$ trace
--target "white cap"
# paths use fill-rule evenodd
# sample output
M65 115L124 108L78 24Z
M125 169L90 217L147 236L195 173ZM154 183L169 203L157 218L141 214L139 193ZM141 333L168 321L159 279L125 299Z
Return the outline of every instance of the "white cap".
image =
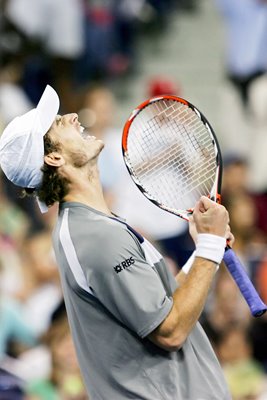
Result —
M56 92L51 86L47 85L36 108L35 108L21 116L15 118L8 124L0 138L0 165L7 178L14 184L24 188L37 188L40 186L42 179L41 167L43 166L44 158L44 148L43 137L51 127L58 113L59 107L59 98Z

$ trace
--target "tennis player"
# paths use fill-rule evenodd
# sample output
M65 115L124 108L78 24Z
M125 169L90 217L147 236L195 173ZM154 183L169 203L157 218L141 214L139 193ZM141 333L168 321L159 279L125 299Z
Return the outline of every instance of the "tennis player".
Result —
M154 247L123 220L113 215L106 205L101 186L97 164L98 157L104 147L103 141L84 135L76 114L58 115L59 101L57 93L48 85L36 108L10 122L0 138L0 162L2 170L13 183L35 193L40 205L50 206L59 201L59 213L53 236L54 247L60 272L67 312L81 370L90 400L227 400L231 398L219 363L204 332L197 321L204 306L210 286L224 253L226 238L233 240L230 230L228 214L224 207L202 196L196 205L190 223L191 232L196 241L196 252L175 279L166 266L163 258Z

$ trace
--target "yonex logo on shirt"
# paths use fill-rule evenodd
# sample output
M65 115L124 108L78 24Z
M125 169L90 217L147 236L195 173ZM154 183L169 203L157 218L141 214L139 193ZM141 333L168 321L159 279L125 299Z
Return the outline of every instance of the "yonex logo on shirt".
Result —
M130 257L114 267L114 269L117 274L121 272L123 270L129 267L136 262L135 261L133 258L134 257Z

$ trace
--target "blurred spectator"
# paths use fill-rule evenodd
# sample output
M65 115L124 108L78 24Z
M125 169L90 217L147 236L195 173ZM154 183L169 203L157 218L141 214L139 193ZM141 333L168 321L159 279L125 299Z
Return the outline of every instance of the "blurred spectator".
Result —
M112 13L114 20L114 35L113 50L110 59L108 63L109 73L114 76L124 75L126 73L132 72L135 70L137 61L136 58L136 46L138 33L139 17L142 11L145 1L143 0L137 0L133 2L129 0L112 0Z
M267 189L267 160L265 152L267 145L266 127L267 125L267 71L265 74L255 80L251 85L249 93L251 116L251 148L249 152L250 172L250 186L255 192L265 193ZM265 41L267 41L267 29L266 27ZM265 212L265 220L267 214ZM267 2L266 5L267 10Z
M267 254L265 254L262 261L260 263L257 267L257 269L255 275L255 280L258 291L264 302L267 304ZM267 338L267 332L266 334L266 340Z
M36 344L36 336L30 324L26 323L23 317L23 310L20 304L10 297L11 296L4 295L0 286L0 327L1 325L0 334L0 365L3 358L7 355L11 341L27 347L30 347ZM0 278L2 278L2 266L0 263Z
M258 229L256 224L257 216L257 211L252 197L247 194L239 194L241 195L231 196L225 204L228 210L230 218L232 231L235 237L234 249L248 273L250 277L257 286L257 282L256 278L258 273L258 269L262 262L266 254L266 235Z
M0 261L3 270L1 274L0 289L3 294L12 297L17 298L22 289L23 276L23 272L21 266L21 259L16 247L7 240L0 238Z
M25 321L29 322L39 337L48 329L52 313L55 308L60 302L62 298L62 294L59 279L59 275L52 248L51 237L51 233L48 229L29 237L25 238L22 249L22 254L24 289L21 294L21 300L23 303Z
M28 223L26 215L19 209L15 203L11 202L9 198L6 196L4 188L1 181L1 173L0 175L0 235L1 239L5 240L14 245L18 245L23 239L28 227Z
M8 3L8 1L1 0L0 5L0 79L0 118L4 126L10 122L15 117L28 111L32 108L32 104L21 87L21 80L23 75L25 63L27 58L34 50L35 44L29 40L25 34L8 18L6 10Z
M26 61L38 47L35 41L31 41L9 18L6 10L7 6L11 4L9 1L0 1L0 54L1 52L0 63L0 125L5 126L15 117L28 111L34 106L21 85ZM40 214L32 198L21 198L21 190L10 183L2 173L0 176L0 183L2 196L8 201L17 205L17 214L21 210L20 214L26 214L30 217L28 229L35 231L43 228L44 225L40 217ZM16 223L22 227L26 225L21 223L21 219L19 215L12 219L14 226Z
M17 296L22 288L22 279L23 275L21 265L21 259L18 251L28 230L29 224L27 217L20 209L6 197L0 181L0 261L2 270L1 272L0 289L2 293L8 296Z
M229 201L231 204L231 197L235 198L237 202L239 195L241 201L243 195L251 197L250 198L254 202L253 221L251 224L251 229L254 233L257 231L264 241L267 237L267 197L265 193L258 193L251 190L250 183L250 165L247 158L236 153L231 152L225 154L223 161L224 166L222 184L222 203L227 206Z
M259 0L216 0L219 10L222 14L225 28L225 66L227 79L229 84L225 83L223 92L221 113L223 131L221 133L223 146L226 151L231 150L243 155L247 158L251 170L250 186L253 190L260 191L265 190L267 177L266 170L266 158L263 150L266 146L266 137L265 133L267 96L266 97L267 79L267 2Z
M85 17L84 30L85 48L78 62L77 69L78 81L83 84L88 82L88 76L93 80L97 78L104 78L109 72L109 62L113 51L114 33L114 19L112 13L111 2L93 1L93 2L85 0L83 3Z
M36 43L35 51L28 58L24 73L24 79L23 86L30 97L33 103L36 103L46 84L52 81L60 95L62 100L62 109L66 112L77 108L76 99L73 93L73 89L74 75L73 64L81 54L84 48L83 28L84 24L84 18L81 0L59 0L55 1L47 0L40 0L32 2L31 0L7 0L6 11L7 18L31 41Z
M225 38L226 56L225 55L227 76L236 88L244 105L248 105L249 99L249 87L253 80L267 72L267 5L265 1L255 0L238 0L234 1L228 0L215 0L224 18L226 39Z
M0 361L10 350L10 344L13 343L12 349L14 349L14 343L17 344L16 350L28 347L31 347L36 344L36 340L37 338L34 331L29 323L26 322L23 315L23 307L17 302L14 299L1 296L0 303L1 319L0 344ZM15 354L16 357L18 354Z
M137 35L138 18L144 4L145 0L137 0L134 2L127 0L116 0L104 1L98 0L92 1L84 0L83 3L85 17L84 32L84 50L82 55L77 64L77 77L80 85L99 79L103 81L111 77L115 77L123 75L133 70L136 60L135 48Z
M265 394L266 384L266 377L262 366L252 357L252 344L247 329L239 325L233 325L226 328L220 338L217 347L217 354L222 365L227 382L234 400L259 400L259 396Z
M217 346L221 336L225 330L236 324L240 324L247 328L250 322L250 317L249 310L240 293L238 288L226 269L223 265L221 265L216 278L215 283L209 298L207 305L201 318L201 323L211 342L216 352L217 350Z
M24 382L19 379L19 378L8 372L0 368L0 399L3 400L25 400Z
M31 381L27 388L28 395L27 400L31 400L35 399L42 400L58 400L62 399L67 400L87 400L88 398L85 391L78 365L75 351L70 332L64 304L62 302L57 308L52 316L50 327L44 337L44 342L51 352L51 359L52 363L50 379L35 380Z
M252 340L254 356L262 364L267 374L267 348L266 344L267 340L267 313L260 318L253 321L250 332ZM258 291L263 301L267 304L267 254L265 254L264 258L257 267L254 278L255 283Z
M23 70L23 65L21 60L14 55L6 58L5 63L2 59L2 66L0 62L0 116L3 126L7 125L10 121L18 115L20 115L28 111L32 108L32 104L21 87L19 83L22 76ZM0 51L4 49L0 49Z
M6 370L6 360L9 359L8 364L13 366L13 360L26 350L37 344L37 339L30 325L25 322L23 318L23 314L21 305L11 297L3 293L2 280L2 276L3 270L0 262L0 280L1 284L0 289L0 400L24 400L24 381L14 374L10 373L8 368Z
M81 84L88 83L88 76L90 81L99 79L103 82L107 82L111 78L123 76L127 74L138 71L137 47L140 35L144 35L144 33L161 33L168 26L169 18L174 7L174 2L171 0L111 0L109 1L97 0L92 1L84 0L85 26L85 49L81 58L78 62L78 82Z
M165 76L158 76L151 78L148 83L148 97L154 97L164 95L173 95L180 96L181 90L181 89L177 83Z
M0 176L0 183L3 187L3 192L5 197L10 204L14 204L17 213L23 215L27 220L25 224L21 224L20 227L32 233L38 232L45 228L45 222L41 215L40 210L35 199L33 198L23 196L21 188L10 184L10 183L3 173ZM13 219L13 223L15 223L17 219Z
M146 22L149 26L150 30L152 30L154 34L155 32L162 33L163 30L167 28L169 19L170 12L173 8L173 4L172 0L147 0L146 3L148 17L149 16L151 17L146 19L148 20Z
M263 191L265 192L254 192L253 195L253 200L254 200L257 211L257 225L260 230L264 232L265 235L267 235L267 191Z
M250 329L250 336L253 348L253 354L256 360L261 363L267 375L267 348L266 344L267 340L267 315L266 313L260 318L253 319Z
M266 238L263 232L258 229L256 224L257 218L257 212L254 200L248 193L239 194L233 195L226 200L225 204L228 210L230 216L231 226L233 232L235 236L235 243L234 245L236 249L240 249L240 253L241 252L245 251L245 246L250 247L250 253L252 249L252 246L256 246L259 251L266 243Z
M229 152L224 155L223 160L223 168L222 191L222 201L226 200L233 195L243 194L249 192L249 165L247 159L239 154L235 152Z

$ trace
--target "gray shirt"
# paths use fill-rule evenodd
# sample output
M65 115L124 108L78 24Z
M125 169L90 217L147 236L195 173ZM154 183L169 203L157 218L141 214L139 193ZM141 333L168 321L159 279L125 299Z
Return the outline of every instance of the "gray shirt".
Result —
M59 216L53 237L55 252L60 271L61 279L68 316L80 366L89 395L91 400L123 400L127 399L144 400L230 400L230 396L218 361L202 328L197 324L180 350L169 352L154 345L147 337L166 317L172 308L172 294L178 285L159 252L147 241L120 220L106 215L80 203L63 203L60 207Z

